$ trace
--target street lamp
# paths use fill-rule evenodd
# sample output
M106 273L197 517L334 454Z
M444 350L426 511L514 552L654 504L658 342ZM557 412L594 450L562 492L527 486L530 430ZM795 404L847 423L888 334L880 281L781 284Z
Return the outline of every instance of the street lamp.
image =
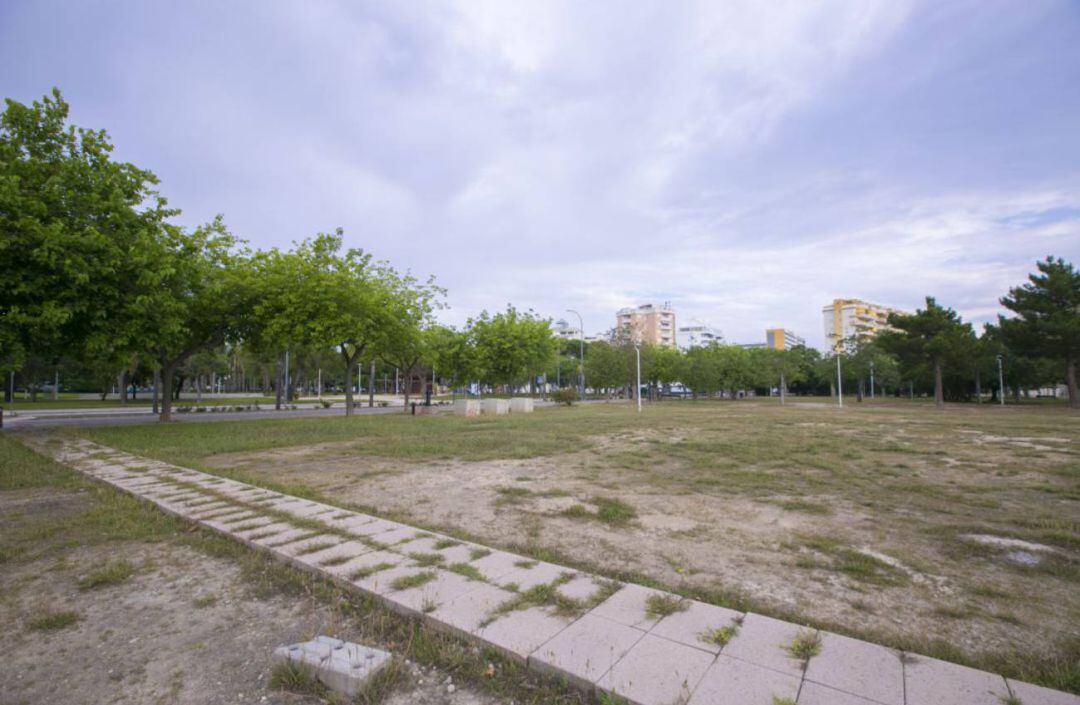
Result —
M585 383L584 360L584 341L583 320L581 315L577 310L567 309L566 312L575 314L579 320L580 349L579 352L579 368L580 396L583 401L585 397Z
M1005 396L1003 380L1003 356L999 354L995 357L997 358L999 377L999 400L1001 405L1005 406Z
M642 410L641 391L641 372L640 349L640 345L635 345L636 357L636 388L635 392L637 400L637 410L640 414Z
M842 390L841 363L841 357L838 350L836 354L837 370L837 380L838 402L839 409L843 407Z

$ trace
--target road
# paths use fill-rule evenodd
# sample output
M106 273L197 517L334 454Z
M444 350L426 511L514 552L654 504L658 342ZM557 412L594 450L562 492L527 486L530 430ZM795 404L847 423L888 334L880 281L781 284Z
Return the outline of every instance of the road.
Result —
M5 413L3 430L21 430L63 427L92 427L148 424L157 423L157 416L150 410L112 410L90 409L84 410L68 409L43 412L21 412L12 418ZM298 418L332 416L343 416L345 411L341 408L317 408L278 411L270 409L256 411L199 413L173 413L174 422L191 423L255 420L278 418ZM401 406L371 407L357 407L354 413L363 415L374 414L403 413Z

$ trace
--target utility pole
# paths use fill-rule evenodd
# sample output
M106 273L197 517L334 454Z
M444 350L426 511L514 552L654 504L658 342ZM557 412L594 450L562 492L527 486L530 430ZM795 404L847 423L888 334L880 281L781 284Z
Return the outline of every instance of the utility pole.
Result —
M780 372L780 402L783 406L785 403L785 377L782 369Z
M636 385L635 394L637 401L637 410L640 415L642 410L641 389L641 371L640 350L640 346L635 345L636 355Z
M839 409L843 407L842 390L841 361L839 351L836 355L837 367L837 380L838 402Z
M583 401L585 397L585 388L584 347L584 339L583 320L580 313L575 310L568 309L567 312L575 314L579 320L579 371L580 397Z
M320 400L322 396L321 370L321 367L319 367L317 375L317 395Z
M1001 405L1005 406L1005 393L1003 381L1003 356L998 353L997 358L999 377L999 400Z

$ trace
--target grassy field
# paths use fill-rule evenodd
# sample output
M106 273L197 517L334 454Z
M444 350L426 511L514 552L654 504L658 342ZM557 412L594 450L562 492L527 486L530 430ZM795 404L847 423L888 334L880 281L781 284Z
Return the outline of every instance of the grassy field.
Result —
M147 504L89 480L34 451L9 434L0 434L0 619L6 631L0 654L8 670L0 674L0 690L18 702L102 702L122 696L137 702L218 702L229 689L247 688L247 695L282 688L320 692L314 684L276 672L267 684L264 669L271 650L288 638L328 633L391 650L397 658L388 673L352 702L429 702L444 695L447 675L467 694L486 694L490 703L581 705L584 698L497 656L393 614L370 600L361 598L208 531L197 531ZM254 640L258 645L254 653L237 654ZM39 435L26 439L31 445L50 442ZM65 654L62 667L53 662L58 648ZM102 658L111 666L107 676L101 666ZM426 669L418 682L416 665ZM144 648L132 652L129 641ZM64 634L67 642L50 641Z
M94 429L77 433L114 447L385 515L619 577L655 584L723 604L753 609L1080 692L1080 417L1057 407L954 406L941 413L919 403L852 404L842 412L825 404L759 402L666 402L648 407L640 417L624 404L546 409L529 416L486 418L383 416Z
M88 409L106 409L147 408L152 407L152 399L148 392L145 397L141 396L124 404L115 398L106 400L77 398L72 395L66 396L62 394L60 399L54 401L45 394L35 402L17 396L14 404L8 403L0 403L0 407L20 412L30 412L35 410ZM190 397L174 401L174 408L200 405L209 406L259 404L265 406L274 405L274 398L254 395L234 398L205 398L200 404Z

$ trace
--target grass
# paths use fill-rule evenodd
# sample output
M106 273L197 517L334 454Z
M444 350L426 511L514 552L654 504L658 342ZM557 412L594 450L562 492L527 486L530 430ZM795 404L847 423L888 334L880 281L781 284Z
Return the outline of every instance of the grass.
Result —
M684 548L730 544L738 552L741 536L753 545L758 565L775 565L775 576L798 594L839 576L836 590L820 604L803 600L805 614L771 599L768 585L757 595L740 594L734 577L718 573L706 562L680 559L681 574L659 559L618 567L594 555L558 550L552 542L528 547L563 563L701 598L721 605L764 613L1061 688L1080 692L1080 662L1059 615L1080 613L1080 551L1078 430L1065 408L1036 405L1000 408L957 406L938 413L925 403L882 401L839 409L802 407L803 400L791 397L785 409L771 402L665 402L648 406L640 416L617 404L540 410L528 416L471 419L403 416L303 419L107 428L71 431L113 446L332 503L350 501L329 493L341 477L302 481L248 470L220 470L211 456L326 443L339 444L334 453L415 463L437 460L549 459L542 473L523 466L509 477L529 477L529 491L508 494L520 500L572 485L576 496L619 499L636 515L680 514L684 496L721 506L730 501L751 514L755 506L785 511L789 537L770 538L750 519L731 534L732 516L719 515L717 525L685 538ZM895 606L913 603L918 613L931 614L935 604L912 583L923 576L946 580L963 594L991 581L1002 594L980 598L981 613L965 617L972 633L1002 621L992 615L1014 612L1020 622L1007 639L966 640L964 649L947 644L948 633L928 634L913 623L893 625L886 617ZM1060 557L1032 569L1008 564L1001 552L952 554L962 533L984 533L1047 544L1064 550ZM616 510L619 534L605 537L619 551L632 550L645 528ZM521 539L489 534L478 536L444 524L424 527L508 549ZM586 521L567 530L585 533L599 518L600 506L584 500L566 513ZM875 611L836 609L873 592ZM806 536L825 535L834 543L816 548L801 541ZM524 502L503 508L508 517L532 509ZM493 504L504 494L478 488L478 505L487 495ZM1018 445L1016 438L1052 448L1038 451ZM384 517L403 510L391 504Z
M119 560L94 571L80 579L77 584L80 590L91 590L116 585L125 581L135 573L135 567L126 560Z
M475 567L467 563L454 563L449 566L448 570L463 576L471 580L480 581L484 581L485 579L481 572Z
M72 626L79 622L82 618L78 612L72 611L60 611L56 612L47 612L27 621L27 628L34 631L53 631Z
M217 597L214 595L205 595L197 597L193 601L194 607L201 609L211 607L217 603Z
M438 575L433 571L426 571L406 576L402 576L395 579L389 584L392 590L399 591L416 588L424 585L436 579Z
M646 615L653 618L662 618L678 612L684 611L689 608L689 603L677 595L663 594L652 594L646 601Z
M350 574L350 580L361 580L382 571L395 567L395 564L385 562L381 562L372 566L363 567Z
M821 638L818 632L814 631L800 630L793 639L792 643L784 647L791 657L802 661L805 665L811 658L820 654L821 648Z
M738 633L741 626L741 617L731 624L719 628L711 629L699 634L699 638L702 642L711 644L722 647L727 645Z
M445 557L438 553L432 553L414 552L409 554L409 557L415 562L417 566L424 567L430 567L440 565L445 562Z

